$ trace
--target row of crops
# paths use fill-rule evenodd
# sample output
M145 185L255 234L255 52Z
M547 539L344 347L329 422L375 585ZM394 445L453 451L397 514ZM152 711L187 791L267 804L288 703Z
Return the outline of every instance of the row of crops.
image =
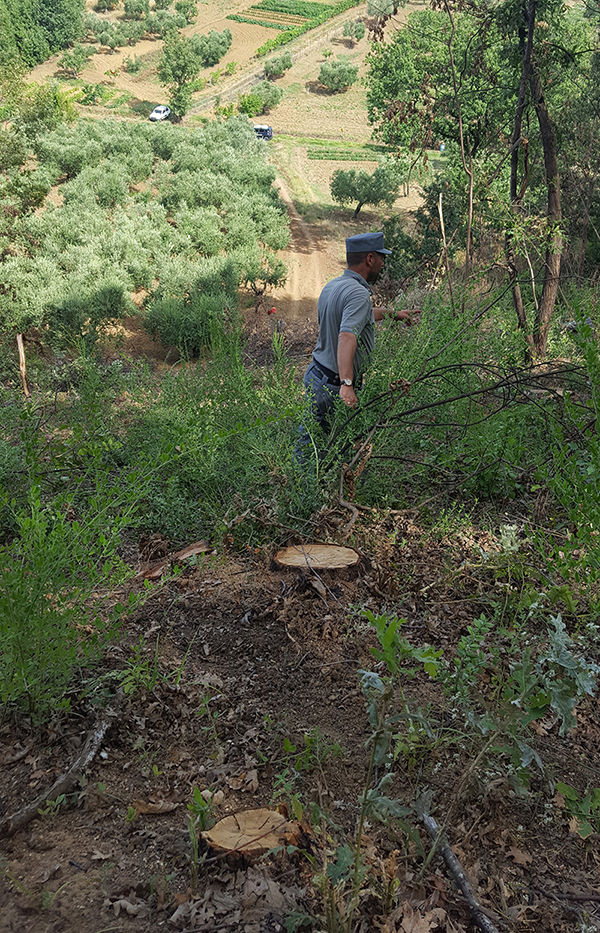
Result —
M348 149L326 148L308 148L307 155L309 160L350 161L369 161L376 162L378 157L378 153L389 151L384 147L372 147L374 148Z
M340 0L332 5L309 0L261 0L241 14L230 14L227 18L233 21L254 24L277 30L279 34L262 45L257 51L257 56L263 56L282 45L286 44L306 32L359 4L360 0Z

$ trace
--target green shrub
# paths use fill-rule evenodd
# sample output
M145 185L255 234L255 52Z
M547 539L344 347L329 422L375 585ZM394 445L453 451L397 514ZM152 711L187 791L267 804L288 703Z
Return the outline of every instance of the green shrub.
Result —
M360 21L347 21L344 25L343 33L344 37L347 37L351 39L353 44L360 41L364 36L366 31L364 22Z
M160 339L164 346L176 346L183 357L187 359L198 356L202 350L210 346L215 342L222 327L225 303L222 296L206 294L200 294L196 292L183 300L171 297L156 300L151 305L144 323L145 328L151 335Z
M187 23L191 24L195 22L197 17L197 5L196 0L176 0L175 9L180 15L184 16Z
M265 74L267 78L272 79L280 77L285 73L285 71L290 69L292 65L291 53L289 51L285 51L280 57L270 60L265 63Z
M69 345L80 339L89 347L93 346L101 333L128 313L132 313L134 307L124 286L121 282L109 280L86 288L81 284L75 284L71 291L61 296L47 308L47 319L50 326L52 340L64 345Z
M124 0L124 12L125 18L139 20L143 20L149 13L149 0Z
M210 31L208 35L196 36L193 37L196 51L199 59L204 67L211 67L217 64L230 48L232 40L232 32L227 28L220 33L214 30Z
M93 609L88 600L94 590L113 585L117 577L123 578L124 568L117 552L121 533L131 520L133 503L141 493L141 486L130 477L127 485L122 477L117 484L105 475L96 475L95 489L84 519L76 518L68 497L56 497L51 505L44 505L40 498L40 486L32 486L27 507L19 511L14 501L12 507L17 533L12 543L0 547L0 559L3 568L0 592L0 700L25 710L37 720L70 706L67 691L77 673L97 659L108 640L114 638L122 606L107 610L97 600ZM24 417L35 417L32 411Z
M358 74L358 67L346 61L340 60L335 61L327 61L322 63L319 74L319 82L330 90L335 93L343 91L352 85L357 80Z
M241 113L245 113L249 116L256 116L268 113L274 107L279 103L283 96L283 90L269 81L261 81L255 86L250 94L244 95L239 99L238 105L238 109Z
M132 57L128 56L124 61L123 65L127 73L132 74L137 74L140 72L144 65L143 59L139 58L136 56Z

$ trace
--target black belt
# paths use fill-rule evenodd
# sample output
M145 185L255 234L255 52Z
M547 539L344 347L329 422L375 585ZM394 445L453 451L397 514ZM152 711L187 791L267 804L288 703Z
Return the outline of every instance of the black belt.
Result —
M328 381L337 386L341 385L339 374L331 370L330 370L321 363L313 359L313 364L321 373L327 377Z

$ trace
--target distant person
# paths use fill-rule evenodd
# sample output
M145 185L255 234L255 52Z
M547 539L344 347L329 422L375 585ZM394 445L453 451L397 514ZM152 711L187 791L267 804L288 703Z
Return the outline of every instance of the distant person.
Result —
M340 397L345 404L353 409L358 403L357 395L375 345L375 324L386 316L403 321L409 326L413 323L412 316L421 312L405 310L397 311L373 307L371 285L375 283L391 250L385 248L383 232L357 234L346 239L346 256L348 268L324 287L318 301L318 315L319 335L312 359L304 377L304 383L314 419L326 433L330 432L336 397ZM303 460L302 453L310 439L303 425L296 459Z

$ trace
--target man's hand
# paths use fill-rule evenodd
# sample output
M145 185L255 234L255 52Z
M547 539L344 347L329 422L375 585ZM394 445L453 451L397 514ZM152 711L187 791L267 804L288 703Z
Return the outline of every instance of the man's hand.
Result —
M417 323L412 317L421 314L421 309L404 309L397 311L385 308L374 308L373 311L375 321L382 321L384 318L389 317L397 321L404 321L407 327Z
M340 388L340 396L344 403L348 406L352 408L356 407L358 403L358 400L353 386L349 386L344 384Z
M404 309L399 311L395 312L394 317L397 320L401 320L405 322L406 326L411 326L417 322L413 319L413 315L421 315L421 309Z

